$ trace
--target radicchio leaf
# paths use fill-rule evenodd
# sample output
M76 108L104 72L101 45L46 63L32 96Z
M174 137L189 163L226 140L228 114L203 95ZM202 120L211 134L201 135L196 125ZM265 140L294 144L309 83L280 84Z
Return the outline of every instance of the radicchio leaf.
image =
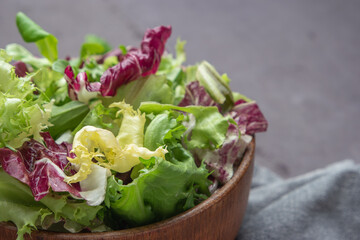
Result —
M26 64L24 62L20 61L17 61L13 64L15 68L15 73L17 76L18 77L25 77L26 75L29 71L27 68Z
M207 167L212 173L216 180L222 183L225 183L230 180L233 175L233 169L234 163L244 152L252 137L248 135L243 135L245 131L241 134L240 130L245 127L241 126L242 128L234 124L229 124L225 139L221 147L215 150L201 149L195 149L193 152L200 161L203 160ZM179 104L179 106L199 105L202 106L215 106L220 107L211 97L204 88L197 80L186 85L185 96ZM236 104L246 104L245 100L239 100Z
M15 152L7 148L0 148L0 162L4 171L13 177L28 185L31 189L35 200L39 201L49 193L50 186L54 192L68 192L74 196L81 198L79 192L80 188L78 184L74 184L70 185L64 182L65 175L64 171L68 163L67 157L74 157L72 153L70 153L71 147L68 143L56 144L55 142L48 133L42 133L42 136L47 147L33 139L26 142Z
M97 93L100 89L100 83L98 82L89 83L87 75L86 72L80 72L75 79L74 73L70 65L68 65L65 69L64 74L65 72L65 80L67 81L68 85L68 94L71 100L78 100L82 102L87 103L92 98L96 97Z
M114 56L117 57L118 61L121 61L124 55L123 54L122 50L118 48L117 48L115 49L114 49L101 56L101 58L97 60L97 63L102 64L103 64L106 58Z
M182 106L196 105L201 106L216 106L220 107L216 103L206 91L204 87L199 85L201 84L197 81L194 81L189 83L186 87L185 91L185 95L181 102L177 105Z
M100 91L103 96L115 96L117 88L130 82L142 76L146 76L155 73L159 66L161 58L165 48L165 44L171 33L171 27L160 26L146 31L142 41L140 49L129 51L128 52L117 65L107 69L101 77L101 84Z
M229 114L235 121L238 125L242 134L247 134L251 135L258 132L262 132L267 130L268 123L255 101L250 102L246 102L242 100L243 101L240 100L229 113Z

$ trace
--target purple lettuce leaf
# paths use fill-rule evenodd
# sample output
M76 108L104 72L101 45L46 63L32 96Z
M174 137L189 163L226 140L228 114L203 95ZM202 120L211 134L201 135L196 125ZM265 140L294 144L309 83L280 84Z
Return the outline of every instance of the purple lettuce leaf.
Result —
M256 104L252 103L250 104L241 99L236 102L234 107L228 114L235 119L236 125L230 121L228 130L224 141L221 147L215 150L205 149L195 149L193 152L197 159L201 161L203 160L209 170L212 171L212 175L215 179L215 183L217 181L223 184L230 180L233 175L234 170L233 169L234 163L238 158L242 156L246 149L252 138L251 136L245 134L252 134L261 130L266 130L267 122ZM198 81L190 82L186 87L184 97L178 106L200 105L201 106L216 106L219 108L218 104L214 101L204 88Z
M218 182L225 183L232 177L233 173L233 165L236 159L238 158L241 147L242 149L241 142L240 133L238 127L235 125L230 123L226 135L225 139L221 147L215 150L203 149L195 149L193 153L200 161L203 160L209 170L212 171L212 175ZM185 96L179 104L179 106L187 106L191 105L206 106L216 106L219 108L218 104L212 99L203 86L202 87L198 81L194 81L189 83L186 87L185 92Z
M242 134L246 134L251 135L258 132L262 132L267 130L268 124L268 123L255 101L250 102L240 101L237 102L237 103L229 113L229 114L235 121L238 125Z
M29 71L25 63L21 61L17 61L13 64L15 68L15 74L19 77L25 77L26 75Z
M70 153L71 145L67 143L57 144L55 142L48 133L42 133L46 147L42 144L33 139L26 142L15 152L7 148L0 148L0 163L5 172L29 186L33 194L36 201L40 200L48 194L51 188L54 192L68 192L76 197L81 198L79 184L72 184L70 185L64 182L65 174L64 172L69 162L68 162L67 157L74 157L72 153Z
M65 69L64 72L64 77L68 84L68 94L70 98L70 99L75 100L83 101L84 102L88 102L91 98L95 97L100 90L100 85L102 85L98 82L94 82L90 83L87 76L86 72L80 72L75 78L73 70L69 64Z
M98 65L99 64L103 64L106 58L115 56L116 58L117 56L118 61L121 61L124 55L123 54L122 50L118 48L117 48L115 49L114 49L108 52L101 56L101 58L97 60Z
M219 107L218 105L211 97L206 91L204 87L200 85L199 81L195 81L188 83L185 89L185 93L184 97L178 105L183 107L184 106L194 105L203 106L215 106Z
M100 78L101 85L100 90L102 96L113 96L116 94L116 90L121 86L126 84L142 76L145 76L156 73L160 63L161 57L165 48L165 44L171 33L171 27L160 26L146 31L142 41L140 49L133 49L126 54L118 64L106 70Z
M226 138L221 148L217 149L213 151L197 152L198 157L204 160L205 163L210 171L213 171L212 174L219 182L224 183L230 180L233 175L233 166L236 159L238 158L241 147L241 140L240 135L238 129L234 124L230 124L227 134L226 133Z

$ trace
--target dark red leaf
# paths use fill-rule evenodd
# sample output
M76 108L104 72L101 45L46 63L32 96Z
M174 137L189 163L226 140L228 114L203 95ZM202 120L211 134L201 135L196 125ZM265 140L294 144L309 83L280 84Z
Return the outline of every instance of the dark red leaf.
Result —
M71 144L65 143L57 144L51 137L49 133L41 133L46 146L32 139L24 143L16 152L6 148L0 148L0 162L4 171L13 177L28 185L31 189L35 199L37 201L41 199L49 193L50 188L56 192L68 192L77 197L81 197L79 193L80 187L78 183L70 185L64 182L65 173L64 172L69 162L68 162L67 157L74 157L71 152Z
M156 73L160 63L161 57L165 48L165 44L171 33L171 27L161 26L152 29L148 29L145 33L140 49L133 49L126 54L118 64L106 70L101 77L100 81L101 83L100 91L103 96L114 96L118 88L142 76L145 76Z

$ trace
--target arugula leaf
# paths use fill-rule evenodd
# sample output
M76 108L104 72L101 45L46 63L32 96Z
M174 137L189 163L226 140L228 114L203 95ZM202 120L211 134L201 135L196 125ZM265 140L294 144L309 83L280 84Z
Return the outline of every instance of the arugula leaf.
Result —
M47 32L23 13L19 12L16 16L16 23L19 31L21 35L25 42L35 42L41 54L49 60L50 62L54 62L58 57L57 38L51 34Z

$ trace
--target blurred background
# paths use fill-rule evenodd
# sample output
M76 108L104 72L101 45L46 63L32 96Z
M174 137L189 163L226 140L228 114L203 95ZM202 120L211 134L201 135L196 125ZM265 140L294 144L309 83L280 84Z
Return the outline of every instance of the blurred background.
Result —
M193 64L205 59L213 64L220 73L227 73L232 80L231 88L256 100L269 122L268 132L257 134L256 163L267 167L284 177L296 176L344 159L353 159L360 163L360 0L243 0L221 1L209 0L187 1L83 0L31 0L0 0L0 49L11 43L19 43L38 55L35 44L25 44L17 31L15 16L18 11L22 11L46 30L58 38L60 57L77 55L86 34L96 34L107 40L115 47L121 44L138 46L146 29L159 25L172 25L173 29L172 37L167 45L167 50L173 53L176 39L186 40L187 64Z

